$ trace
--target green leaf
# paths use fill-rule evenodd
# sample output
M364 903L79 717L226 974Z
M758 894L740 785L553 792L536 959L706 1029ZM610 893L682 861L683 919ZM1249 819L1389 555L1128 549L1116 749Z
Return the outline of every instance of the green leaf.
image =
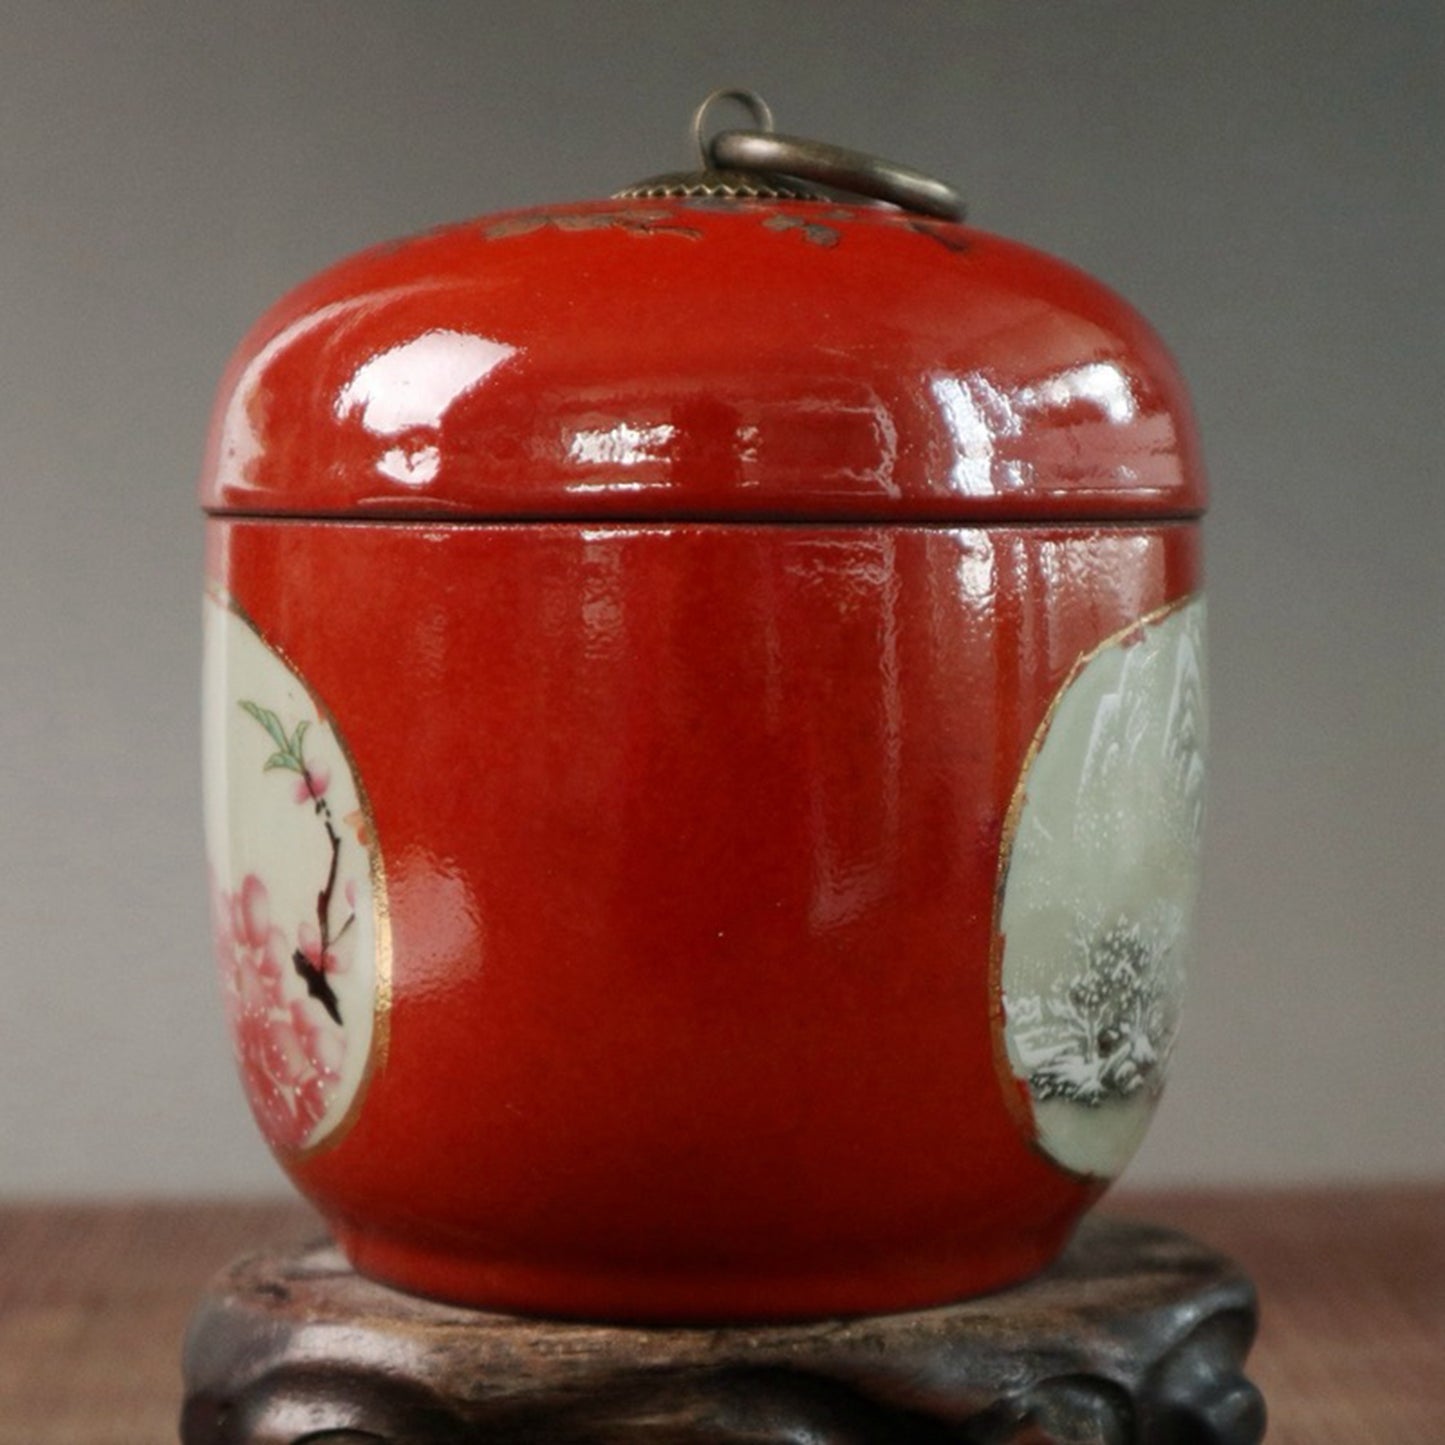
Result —
M239 705L245 711L266 730L280 750L291 752L290 744L278 717L274 712L248 700L241 700Z
M302 772L302 768L295 757L289 752L275 752L266 762L263 767L263 771L282 769L290 770L298 773Z
M303 719L297 724L294 736L289 745L290 750L298 761L298 771L303 761L303 738L309 726L309 722Z

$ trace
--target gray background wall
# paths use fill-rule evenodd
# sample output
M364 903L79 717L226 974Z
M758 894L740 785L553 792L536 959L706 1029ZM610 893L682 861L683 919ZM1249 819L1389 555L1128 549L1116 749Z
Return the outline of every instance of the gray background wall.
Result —
M197 726L199 523L191 492L212 390L228 351L266 303L329 260L377 239L504 206L591 195L687 159L681 136L692 105L716 83L751 83L771 99L782 127L878 150L959 180L978 223L1067 256L1127 293L1162 330L1192 381L1217 491L1210 529L1215 761L1204 941L1173 1085L1131 1179L1272 1181L1445 1173L1441 1117L1445 650L1441 454L1443 6L1322 0L906 0L902 3L366 3L94 3L6 0L0 8L0 1193L251 1191L281 1188L233 1082L210 965L199 825Z

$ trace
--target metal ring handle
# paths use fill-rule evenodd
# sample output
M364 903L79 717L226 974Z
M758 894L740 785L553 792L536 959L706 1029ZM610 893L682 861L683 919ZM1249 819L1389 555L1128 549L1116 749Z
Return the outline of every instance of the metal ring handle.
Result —
M906 166L868 154L825 143L762 130L726 130L712 137L704 156L716 168L776 173L808 180L835 189L892 203L907 209L948 220L962 220L965 203L955 189L940 180ZM703 106L722 95L761 102L749 92L717 92ZM701 109L695 119L695 136L701 139ZM763 124L772 122L769 114Z

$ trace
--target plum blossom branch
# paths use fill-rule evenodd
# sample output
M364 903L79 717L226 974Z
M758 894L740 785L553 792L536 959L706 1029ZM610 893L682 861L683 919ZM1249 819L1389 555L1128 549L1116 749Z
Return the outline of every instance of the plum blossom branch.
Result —
M329 858L326 879L316 898L316 936L309 946L303 930L291 958L294 969L305 984L309 995L317 1000L336 1023L342 1023L339 1000L327 974L335 965L333 946L354 922L354 911L333 935L332 928L332 906L338 873L341 842L326 795L331 776L323 765L308 765L304 752L304 739L310 723L302 719L289 736L276 713L249 700L241 700L240 707L264 729L276 747L264 765L264 771L282 770L297 773L295 796L298 803L309 802L321 822L328 840Z

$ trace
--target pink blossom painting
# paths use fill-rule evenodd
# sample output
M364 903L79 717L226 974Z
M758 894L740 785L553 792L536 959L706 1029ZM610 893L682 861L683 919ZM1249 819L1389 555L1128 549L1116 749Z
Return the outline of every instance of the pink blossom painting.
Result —
M216 953L225 1005L246 1098L270 1145L283 1152L310 1148L335 1135L357 1102L378 1040L378 944L386 925L377 908L373 876L380 873L367 812L332 724L296 677L246 624L214 600L208 600L207 661L225 682L221 697L207 692L208 837Z

